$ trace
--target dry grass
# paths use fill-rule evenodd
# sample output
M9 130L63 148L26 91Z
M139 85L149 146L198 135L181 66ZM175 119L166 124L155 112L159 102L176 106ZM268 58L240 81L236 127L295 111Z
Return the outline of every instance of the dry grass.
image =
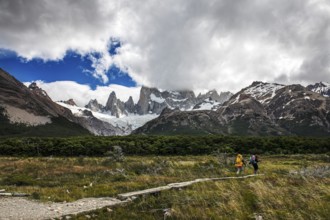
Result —
M284 156L261 156L260 171L266 175L251 179L235 180L201 183L179 190L165 191L159 194L139 198L133 202L124 206L112 208L112 213L104 209L88 214L96 219L163 219L165 208L170 215L166 219L254 219L258 214L265 219L327 219L330 214L330 196L329 157L325 155L286 155ZM225 166L219 163L216 157L210 156L163 157L127 157L125 161L121 162L110 161L106 158L20 158L4 157L0 158L0 187L10 191L32 193L32 197L46 201L71 201L85 197L115 196L120 193L164 185L173 182L183 181L206 177L215 177L235 175L235 168L231 165ZM254 171L249 167L245 170L245 174L250 174ZM86 214L75 217L77 219L87 219Z

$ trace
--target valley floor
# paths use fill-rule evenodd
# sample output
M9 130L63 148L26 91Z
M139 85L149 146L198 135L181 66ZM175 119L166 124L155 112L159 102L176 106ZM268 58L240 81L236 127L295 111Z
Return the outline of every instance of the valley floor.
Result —
M330 209L328 205L330 201L330 163L328 155L297 155L265 156L261 155L260 172L266 175L247 179L233 179L224 181L197 183L181 190L171 190L147 196L139 196L133 202L110 208L105 208L71 217L77 219L163 219L165 215L169 219L253 219L259 215L266 219L326 219L330 214ZM31 194L30 199L38 200L48 205L46 210L54 212L56 208L50 207L51 202L63 202L60 204L77 204L82 207L80 199L94 197L97 204L101 204L102 197L115 197L119 194L139 190L166 185L173 182L187 181L199 178L213 178L227 176L236 176L231 157L224 157L224 155L216 156L187 156L159 157L155 156L135 157L127 157L122 161L114 161L108 158L86 158L82 157L74 158L55 158L51 157L43 158L26 158L0 157L0 189L4 189L8 192L22 192ZM20 201L28 201L21 198L0 198L0 207L7 207L13 199ZM245 170L245 175L252 174L252 168L247 166ZM114 199L110 201L115 203L120 201ZM19 210L25 210L22 205Z

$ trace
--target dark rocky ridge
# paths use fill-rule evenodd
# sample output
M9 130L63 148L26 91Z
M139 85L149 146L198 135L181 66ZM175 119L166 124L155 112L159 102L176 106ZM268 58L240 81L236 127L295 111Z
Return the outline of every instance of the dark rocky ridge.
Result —
M143 126L132 132L135 134L185 134L202 133L244 135L296 135L319 136L326 136L330 134L330 99L319 94L309 91L304 86L296 85L284 86L284 85L255 82L250 86L243 89L226 102L215 111L202 111L182 112L178 110L169 110L163 111L159 117L147 123Z
M63 101L63 103L73 106L77 106L74 100L72 99L70 99L66 101Z
M104 111L104 107L105 108L103 105L99 104L97 100L95 99L91 99L93 100L90 100L88 104L84 107L90 109L93 111L98 112Z
M31 135L36 134L36 131L40 130L40 135L53 136L81 135L90 133L74 121L75 117L72 115L71 111L51 101L46 92L37 87L34 83L27 87L9 74L0 68L0 105L1 109L0 114L1 118L0 135ZM19 123L14 123L10 121L6 113L6 109L9 108L21 109L28 116L44 117L50 119L50 123L42 124L33 127ZM12 111L11 114L15 114Z
M120 133L120 129L116 128L110 124L102 121L96 118L92 115L83 115L82 117L78 117L72 114L70 110L52 101L49 97L46 92L41 89L34 83L27 87L9 74L0 68L0 96L1 118L0 135L27 135L32 134L39 135L33 131L38 129L43 135L50 136L85 135L91 133L98 135ZM34 127L29 124L24 124L24 117L49 118L49 123L39 125ZM22 114L17 118L21 117L22 122L14 123L10 122L8 114L6 112L6 108L13 108ZM10 113L15 116L15 111ZM96 130L94 125L98 125ZM98 133L98 129L103 131Z
M330 85L329 83L319 82L320 83L316 83L313 85L308 85L306 88L311 91L319 93L324 96L329 97L330 97Z
M51 101L49 97L46 92L37 87L35 83L32 83L28 88L22 83L17 80L5 71L0 68L0 103L13 106L17 108L23 109L30 113L37 115L46 116L50 116L54 117L63 116L67 118L71 119L72 116L71 111Z

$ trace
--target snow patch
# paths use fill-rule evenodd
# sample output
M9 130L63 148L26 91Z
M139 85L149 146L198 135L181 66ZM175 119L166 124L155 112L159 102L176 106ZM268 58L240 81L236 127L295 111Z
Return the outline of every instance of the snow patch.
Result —
M276 90L277 91L285 86L283 85L271 83L266 83L262 84L259 84L253 87L249 88L244 91L244 93L249 95L256 99L261 103L269 102L276 94Z
M160 97L155 96L153 93L150 95L150 99L155 102L160 103L164 103L165 101L165 99Z
M191 109L195 111L198 110L216 110L216 108L214 108L222 103L217 102L213 100L207 99L205 99L202 103L198 104L198 108L194 109Z
M291 100L284 105L287 106L291 104L291 103L295 101L293 98L292 100Z
M181 99L177 99L171 98L172 101L177 102L183 102L187 100L189 98Z
M86 110L90 111L94 113L94 111L92 111L89 109L82 107L75 106L69 105L65 103L61 102L55 102L58 104L64 107L69 109L72 113L73 114L77 116L81 116L83 115L82 111Z
M176 91L169 91L169 93L175 96L181 95L180 94L180 93Z
M122 118L111 118L108 122L115 126L117 126L121 128L134 130L142 126L149 121L154 119L158 117L160 115L154 114L139 115L133 114L131 114L127 116ZM99 119L101 119L100 117Z
M126 131L125 135L126 134L130 134L131 131L136 129L142 126L149 121L159 116L159 115L155 114L139 115L133 114L125 115L121 115L118 119L116 116L112 116L109 112L97 112L86 108L68 105L64 103L60 102L56 102L59 104L64 107L68 108L74 115L79 116L83 116L83 111L86 110L91 111L94 116L95 117L102 121L108 122L109 123L116 127L118 127Z
M241 94L237 95L235 99L231 104L234 104L239 102L240 95Z
M202 103L198 110L212 110L212 109L214 106L214 104L212 103Z

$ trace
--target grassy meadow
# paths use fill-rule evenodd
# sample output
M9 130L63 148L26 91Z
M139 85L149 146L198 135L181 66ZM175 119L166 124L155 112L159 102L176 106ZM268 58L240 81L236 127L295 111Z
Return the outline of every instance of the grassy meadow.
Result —
M258 214L265 219L327 219L330 214L330 162L329 155L323 154L321 155L276 155L270 156L260 155L260 172L266 175L247 179L237 179L200 183L178 190L164 191L156 195L149 195L137 198L132 202L125 205L98 210L91 213L86 213L73 217L77 219L164 219L164 209L168 210L166 219L254 219ZM9 192L19 192L32 194L29 198L43 201L68 202L87 197L116 197L116 194L165 185L170 183L208 177L236 176L235 169L233 165L233 158L222 155L208 156L129 156L117 161L109 157L0 157L0 189L5 189ZM253 168L248 165L243 174L253 174Z

